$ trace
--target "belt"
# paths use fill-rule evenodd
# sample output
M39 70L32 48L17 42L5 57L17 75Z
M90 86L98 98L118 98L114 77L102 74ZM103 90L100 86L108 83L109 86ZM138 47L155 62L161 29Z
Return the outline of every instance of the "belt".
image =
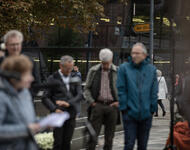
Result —
M105 105L109 105L113 103L115 101L96 101L96 103L104 104Z

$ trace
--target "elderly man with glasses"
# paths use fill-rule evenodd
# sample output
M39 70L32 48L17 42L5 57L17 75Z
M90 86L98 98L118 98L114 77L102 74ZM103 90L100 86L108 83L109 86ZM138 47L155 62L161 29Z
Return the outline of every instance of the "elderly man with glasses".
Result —
M117 84L119 100L119 107L122 112L124 129L125 133L125 146L124 150L133 150L136 138L138 142L138 150L146 150L147 144L152 123L152 116L157 110L157 102L158 84L157 80L156 67L149 63L149 60L147 56L147 51L145 46L141 43L137 43L133 45L131 53L131 57L128 62L123 63L119 68L118 73Z
M0 59L0 64L2 64L2 63L6 57L17 56L19 56L22 52L22 44L24 39L23 35L20 31L16 30L11 30L9 31L5 34L3 38L5 45L6 50L5 51L5 56L1 56ZM29 57L29 58L33 65L32 74L34 78L34 80L31 86L30 93L31 91L32 96L34 96L38 93L36 93L34 88L33 85L38 84L42 83L41 82L39 70L36 63L34 62L32 58Z

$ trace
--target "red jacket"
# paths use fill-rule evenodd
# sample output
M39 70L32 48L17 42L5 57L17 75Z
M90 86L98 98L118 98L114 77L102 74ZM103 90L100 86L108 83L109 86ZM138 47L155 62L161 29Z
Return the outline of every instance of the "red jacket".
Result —
M190 150L190 129L188 125L188 122L184 121L186 122L178 122L174 127L174 143L177 148L177 150ZM170 136L167 141L166 145L169 145L170 143Z

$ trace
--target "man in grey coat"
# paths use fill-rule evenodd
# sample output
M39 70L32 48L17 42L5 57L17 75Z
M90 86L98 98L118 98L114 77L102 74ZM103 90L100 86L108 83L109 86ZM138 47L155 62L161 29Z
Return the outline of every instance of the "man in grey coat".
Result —
M96 132L97 136L99 135L101 128L101 127L104 123L105 127L105 139L104 150L111 150L112 146L115 128L117 122L118 114L118 101L116 85L117 75L117 67L112 63L113 55L112 51L109 49L105 48L100 51L99 56L101 63L97 65L92 67L88 73L86 84L84 91L84 95L86 100L89 102L90 106L89 110L90 110L89 120L91 123L93 127ZM88 144L88 150L95 150L96 145L95 141L90 140Z

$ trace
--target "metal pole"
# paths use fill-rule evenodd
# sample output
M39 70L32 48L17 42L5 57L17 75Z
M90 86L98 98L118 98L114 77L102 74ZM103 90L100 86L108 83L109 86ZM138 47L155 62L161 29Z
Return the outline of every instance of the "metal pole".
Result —
M92 31L89 31L88 40L88 47L91 48L92 48Z
M159 48L163 47L162 46L161 43L162 45L162 30L163 26L162 28L163 22L163 13L161 11L160 20L160 35L159 44Z
M53 71L53 62L54 58L52 54L51 56L50 68L50 72L52 75Z
M86 54L86 61L87 59L86 66L86 74L87 76L88 72L90 66L89 62L90 58L90 50L88 49L88 50ZM89 31L88 40L88 48L91 48L92 48L92 31Z
M174 109L175 89L174 85L175 83L175 41L173 27L173 19L171 19L170 22L171 35L170 46L172 51L171 52L171 66L172 72L171 70L172 75L171 73L172 81L172 97L170 101L170 111L171 115L170 113L171 117L170 115L171 120L170 125L170 138L171 150L176 150L176 148L174 144L174 132L173 134L174 130Z
M133 23L133 17L134 11L133 13L134 8L133 10L134 0L131 0L131 4L130 8L131 6L130 11L130 18L129 31L129 48L131 48L131 36Z
M106 44L105 42L105 47L108 47L108 33L109 29L107 24L106 26L106 42L105 40Z
M174 63L175 59L175 50L173 46L172 47L172 54L171 61L172 65L171 63L172 67L171 66L172 70L172 76L171 74L172 80L172 97L170 101L170 114L171 112L170 116L171 114L170 119L171 119L170 124L170 138L171 146L171 150L174 150L174 137L173 133L174 129L173 130L174 126L174 100L175 90L174 86L175 82L175 72L174 67L175 67ZM174 45L173 41L172 39L172 42Z
M174 144L174 112L175 96L175 86L174 88L175 80L175 40L173 28L173 19L170 19L170 28L171 32L170 35L171 39L170 40L171 56L171 72L172 86L172 90L171 97L172 95L170 102L170 144L163 150L177 150L176 146Z
M150 7L150 52L151 64L153 64L153 60L154 50L154 0L151 0Z

